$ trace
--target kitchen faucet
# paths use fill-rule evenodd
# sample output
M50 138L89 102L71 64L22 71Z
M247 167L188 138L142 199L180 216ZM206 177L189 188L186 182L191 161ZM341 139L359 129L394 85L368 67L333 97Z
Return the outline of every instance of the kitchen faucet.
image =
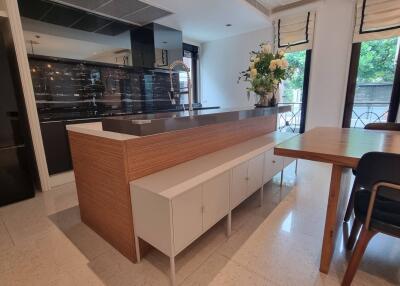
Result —
M192 87L192 83L190 77L190 69L183 61L179 60L173 62L173 63L169 65L170 85L170 89L169 96L172 104L176 103L175 102L175 99L179 97L179 95L176 95L173 85L173 79L172 77L174 68L179 65L183 67L187 74L188 82L188 95L189 107L189 111L193 111L193 105L192 90L191 92ZM184 104L183 106L183 107L185 111Z

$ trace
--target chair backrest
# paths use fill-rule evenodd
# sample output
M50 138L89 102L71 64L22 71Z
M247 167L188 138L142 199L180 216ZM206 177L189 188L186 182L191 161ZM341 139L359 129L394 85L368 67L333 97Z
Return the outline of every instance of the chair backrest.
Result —
M381 182L386 182L394 184L400 184L400 154L396 154L380 152L371 152L363 155L359 162L357 169L357 179L360 185L366 189L371 190L376 183ZM400 191L399 194L399 200L400 198Z
M400 131L400 123L370 123L366 125L365 125L364 129L375 130L381 130L396 131Z

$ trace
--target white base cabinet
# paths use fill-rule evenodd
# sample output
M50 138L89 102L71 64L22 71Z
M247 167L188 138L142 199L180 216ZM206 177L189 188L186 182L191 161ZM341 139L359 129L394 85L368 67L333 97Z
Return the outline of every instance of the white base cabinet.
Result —
M242 202L256 191L261 190L261 203L263 186L292 161L272 154L275 141L266 146L262 146L255 150L244 150L239 159L235 157L229 157L230 152L224 150L207 158L197 159L140 179L131 183L131 193L134 222L136 251L140 260L139 243L139 238L143 239L171 258L171 284L175 285L175 256L224 217L227 217L227 236L231 230L231 211ZM232 156L237 156L238 150L232 149ZM258 147L253 141L249 143L252 148ZM197 172L194 176L190 176L190 169ZM227 156L226 163L222 160L223 156Z

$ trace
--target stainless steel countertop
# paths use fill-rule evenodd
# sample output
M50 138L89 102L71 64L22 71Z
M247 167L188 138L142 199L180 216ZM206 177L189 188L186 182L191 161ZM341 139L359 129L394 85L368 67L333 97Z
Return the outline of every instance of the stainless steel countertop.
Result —
M290 106L282 106L278 107L251 108L204 110L177 112L133 115L112 117L106 118L102 120L102 124L103 130L139 136L143 136L196 127L227 122L247 119L249 118L265 116L286 112L290 110Z

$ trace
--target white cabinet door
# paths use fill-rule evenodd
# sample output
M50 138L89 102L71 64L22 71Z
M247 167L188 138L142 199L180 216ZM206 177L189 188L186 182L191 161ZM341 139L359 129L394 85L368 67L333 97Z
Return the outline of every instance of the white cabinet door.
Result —
M283 169L283 157L277 156L273 154L273 149L269 149L271 150L266 151L265 155L264 168L264 180L263 178L264 183L265 183L271 180L273 176L274 176L278 173Z
M203 186L203 231L207 230L226 215L228 214L229 210L229 195L230 175L228 171L204 183Z
M185 192L172 200L172 209L173 225L175 253L177 253L183 249L187 246L202 233L202 186L199 186Z
M231 192L230 197L231 209L233 209L245 199L247 195L248 175L248 162L245 162L235 167L231 170L232 174L231 179Z
M249 161L248 174L248 195L250 195L262 187L263 183L263 174L264 158L264 154L262 154L252 159Z

